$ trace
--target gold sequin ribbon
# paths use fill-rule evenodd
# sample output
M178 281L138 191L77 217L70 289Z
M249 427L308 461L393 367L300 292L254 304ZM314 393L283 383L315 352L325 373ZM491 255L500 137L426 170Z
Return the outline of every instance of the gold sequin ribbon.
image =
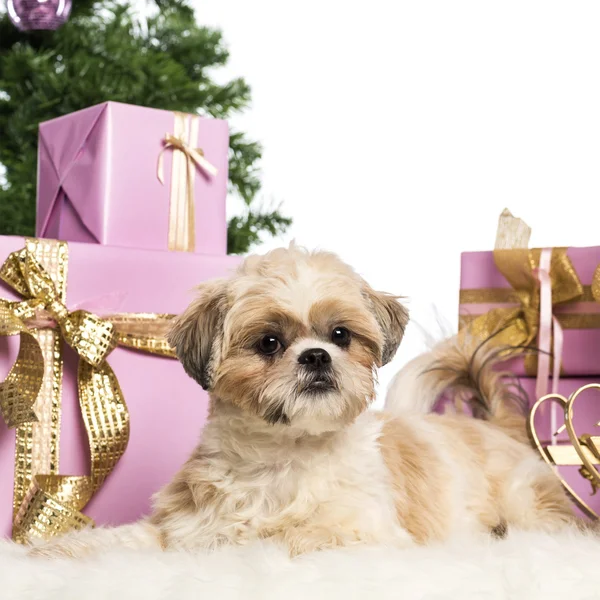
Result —
M596 302L600 302L600 264L596 269L594 273L592 282L591 287L591 293L593 297Z
M195 209L194 188L196 168L200 168L206 173L212 176L216 175L218 171L204 156L203 150L192 146L198 138L200 120L198 116L181 113L174 113L175 117L174 128L174 133L166 133L163 142L163 148L159 155L157 167L157 176L160 182L164 185L164 152L169 149L173 150L169 216L168 249L174 251L194 252L195 248Z
M94 524L81 511L110 473L126 449L129 437L129 414L116 376L106 361L108 354L118 345L170 357L175 356L164 337L171 315L153 314L122 314L102 319L84 310L70 312L65 305L68 252L67 243L48 240L27 239L25 248L10 255L0 269L0 278L22 297L21 301L0 300L0 336L20 335L20 346L18 356L7 377L0 385L0 412L9 427L16 427L15 468L13 503L13 540L24 543L31 536L45 538ZM78 378L79 403L90 446L91 462L90 475L72 476L58 474L63 357L62 340L79 355Z
M463 330L475 335L481 339L486 339L495 334L494 341L500 345L515 347L527 346L536 341L540 320L540 287L534 271L539 267L541 250L527 248L529 234L523 221L512 216L508 211L504 211L500 218L494 257L495 265L509 283L512 289L494 289L460 290L460 304L491 303L514 303L518 306L500 307L494 308L481 315L461 315L460 325ZM584 289L567 254L567 248L552 248L550 275L553 307L576 300L585 300ZM535 355L528 355L525 360L527 372L533 375L536 371L537 359ZM569 316L580 317L597 317L583 314ZM561 316L557 315L559 321L562 326Z

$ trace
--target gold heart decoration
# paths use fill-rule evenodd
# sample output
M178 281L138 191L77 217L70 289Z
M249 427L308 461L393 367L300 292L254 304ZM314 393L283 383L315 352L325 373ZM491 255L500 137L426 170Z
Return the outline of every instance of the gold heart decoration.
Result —
M600 436L593 436L589 434L584 434L578 437L573 424L574 406L577 399L586 391L590 389L600 390L600 384L592 383L581 387L571 394L568 399L560 394L547 394L536 401L529 414L528 429L531 439L543 459L553 470L566 491L587 515L595 519L599 518L598 514L582 499L562 477L557 468L561 466L579 466L579 473L592 484L592 496L600 486L600 474L595 466L600 464ZM557 435L566 428L571 445L561 444L543 446L541 442L535 426L535 416L539 408L546 402L555 402L560 405L564 413L564 423L554 435Z

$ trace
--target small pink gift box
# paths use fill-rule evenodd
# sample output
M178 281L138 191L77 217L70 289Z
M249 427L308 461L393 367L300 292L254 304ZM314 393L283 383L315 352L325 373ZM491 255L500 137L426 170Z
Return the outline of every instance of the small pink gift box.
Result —
M225 207L228 176L228 126L226 121L112 102L108 102L39 124L37 220L36 233L38 237L148 249L193 251L204 254L226 254L227 230Z
M576 297L566 302L553 303L552 311L563 331L564 338L561 364L563 376L583 376L600 374L600 303L595 299L592 286L597 268L600 263L600 247L575 248L571 247L566 249L566 255L581 285L581 293ZM461 265L459 319L461 327L471 324L475 319L493 310L514 309L520 307L518 295L497 267L493 252L466 252L461 255ZM535 375L535 365L531 368L526 368L526 363L520 358L508 362L509 369L519 375ZM531 345L536 346L536 339Z
M118 381L130 416L130 437L123 455L82 512L99 524L114 525L133 521L148 512L151 495L167 482L185 461L198 442L207 414L208 396L186 373L177 360L118 346L106 358ZM229 256L213 257L194 254L139 250L70 242L67 246L65 306L70 310L85 309L98 315L140 313L176 314L184 310L193 297L193 288L202 281L227 275L240 263L238 258ZM25 449L15 447L16 436L22 439L24 425L9 430L0 413L0 534L10 536L13 517L13 487L16 468L15 451L26 462L38 462L33 475L56 473L63 475L84 475L90 473L90 451L77 389L79 356L63 343L64 372L57 416L51 421L43 418L44 408L38 404L49 389L43 387L33 408L42 425L34 424L32 455L27 458ZM5 380L17 357L20 336L0 337L0 382ZM13 253L33 242L16 237L0 237L0 265ZM39 262L52 273L57 242L40 239L42 252ZM36 440L47 439L40 428L53 427L58 423L59 439L42 447ZM11 287L0 280L0 299L15 301L24 299Z
M558 446L563 449L572 448L567 430L562 427L565 421L563 409L558 403L547 401L540 405L534 416L535 429L543 447ZM587 434L600 437L600 388L591 388L582 392L573 405L573 424L577 437ZM592 494L592 486L579 472L580 465L571 464L558 467L559 474L572 489L596 514L600 515L600 494ZM600 377L561 378L558 383L558 393L567 398L577 390L589 384L600 384ZM532 377L515 377L507 380L515 392L520 391L529 401L530 410L537 400L535 390L537 381ZM434 408L435 412L442 414L447 411L454 412L454 406L449 403L447 397L442 397ZM577 513L585 514L576 502ZM469 414L468 408L464 411Z

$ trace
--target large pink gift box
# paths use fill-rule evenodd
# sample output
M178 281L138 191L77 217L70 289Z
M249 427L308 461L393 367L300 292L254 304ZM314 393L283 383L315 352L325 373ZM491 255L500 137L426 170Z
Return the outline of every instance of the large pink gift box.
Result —
M151 495L167 482L184 462L198 442L207 414L208 396L186 373L177 360L118 347L107 358L119 382L130 414L130 439L124 454L110 475L82 512L99 524L114 525L134 521L149 511ZM69 310L81 307L97 314L132 313L156 313L177 314L184 310L193 297L193 288L203 281L226 275L237 267L239 259L231 256L211 257L196 254L127 249L91 244L68 243L68 271L65 303ZM81 475L89 472L90 452L78 402L76 353L65 346L60 436L59 474ZM8 429L0 415L0 535L11 535L13 483L15 452L15 429ZM19 337L0 337L0 381L4 380L17 356ZM25 248L25 239L18 237L0 237L0 265L10 253ZM8 286L0 280L0 298L15 300L22 299Z
M590 247L582 248L570 247L566 252L583 288L583 292L580 297L571 301L553 305L553 312L563 329L564 339L561 365L563 374L569 376L584 376L600 374L600 303L595 300L592 291L592 284L596 270L600 263L600 247ZM460 303L459 310L461 326L471 322L471 320L495 308L516 308L520 304L512 297L512 287L496 266L493 251L485 252L466 252L461 255ZM519 375L531 375L535 373L526 371L523 359L509 361L509 369ZM499 301L486 301L485 296L496 297Z
M571 445L567 431L563 429L558 435L554 435L564 423L564 412L558 404L547 401L539 407L534 417L535 428L542 446L557 444L562 445ZM578 437L586 433L593 436L600 436L600 428L597 424L600 420L600 389L592 388L583 392L574 404L573 424ZM600 494L592 495L592 486L579 472L579 467L574 465L558 467L559 473L570 486L591 509L600 515ZM558 383L558 393L567 398L578 389L590 384L600 384L600 376L594 377L561 378ZM532 377L516 377L507 380L514 388L515 392L519 387L529 400L529 410L537 400L535 390L537 381ZM442 397L435 408L435 412L443 413L449 410L453 412L454 408L449 404L447 397ZM578 514L584 514L578 507ZM548 389L552 388L549 382Z
M36 235L40 237L157 250L186 250L207 254L226 254L227 232L225 206L228 177L229 132L226 121L112 102L107 102L39 124L39 133L37 216ZM200 163L194 162L189 151L201 150L194 155ZM191 186L193 195L191 208L188 203ZM188 154L175 146L183 143ZM162 174L159 158L162 150Z

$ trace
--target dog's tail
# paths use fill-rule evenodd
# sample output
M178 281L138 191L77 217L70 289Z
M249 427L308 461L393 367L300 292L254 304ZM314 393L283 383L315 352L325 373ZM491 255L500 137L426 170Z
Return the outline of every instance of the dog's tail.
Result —
M514 378L499 370L498 364L507 358L508 348L500 348L489 341L482 343L462 334L440 342L429 351L412 360L393 379L386 396L385 410L394 414L419 413L429 413L443 394L457 402L468 402L474 417L494 423L512 437L527 442L526 417L527 397L523 389Z

